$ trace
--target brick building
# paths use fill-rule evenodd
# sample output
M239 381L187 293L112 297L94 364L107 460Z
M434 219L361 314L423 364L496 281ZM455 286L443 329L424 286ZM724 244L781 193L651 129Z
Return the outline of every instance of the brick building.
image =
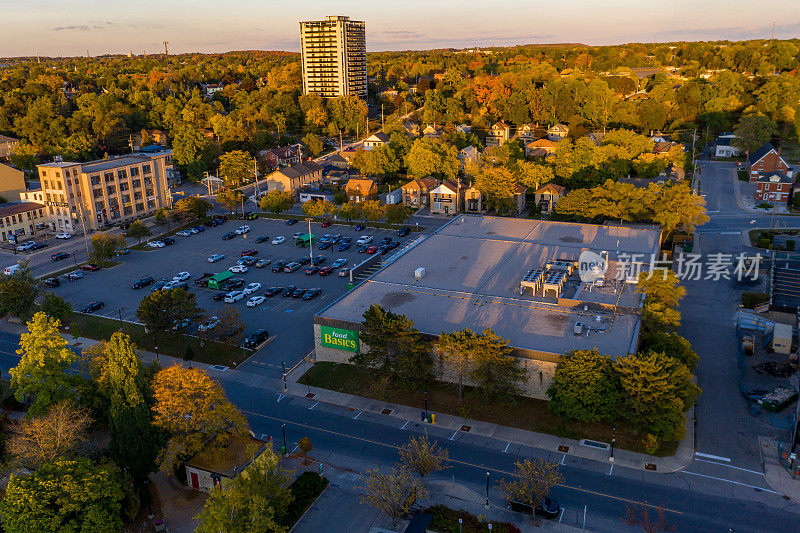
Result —
M748 157L747 165L748 167L750 182L756 182L761 174L772 172L788 173L789 167L787 163L780 155L780 150L776 149L771 143L766 143Z

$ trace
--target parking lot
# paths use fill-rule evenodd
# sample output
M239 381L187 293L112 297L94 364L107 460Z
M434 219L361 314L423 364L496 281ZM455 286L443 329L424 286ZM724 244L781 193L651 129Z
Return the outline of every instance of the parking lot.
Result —
M70 282L62 277L60 286L51 290L69 301L77 311L96 299L104 302L105 307L93 313L107 318L137 321L136 313L140 300L151 292L151 286L134 291L130 284L144 276L152 276L157 280L165 277L170 279L179 272L188 271L192 276L188 288L197 294L198 305L206 311L208 316L217 315L226 307L234 307L241 313L246 335L257 329L268 329L271 338L247 363L247 371L276 376L281 374L281 361L289 368L313 350L312 318L315 313L345 292L348 278L338 276L338 268L328 276L305 275L305 266L293 273L273 273L270 265L264 268L249 267L247 273L233 274L247 283L257 282L263 286L251 296L262 294L270 287L295 285L299 288L322 288L322 294L310 301L274 295L256 308L246 307L248 296L232 304L214 301L212 297L220 291L196 286L193 280L207 273L222 272L235 264L244 249L259 250L254 259L295 260L309 254L308 248L297 248L291 235L309 231L305 221L287 227L283 220L259 219L245 222L233 220L188 237L175 236L176 243L163 248L132 252L120 258L122 264L107 270L86 273L82 279ZM335 224L327 228L312 223L311 232L318 238L325 234L352 236L352 247L340 253L335 246L322 252L313 246L314 256L325 256L327 265L340 258L346 259L349 268L369 257L359 252L355 242L360 235L372 235L375 242L387 236L397 241L396 231L370 228L356 232L352 226ZM223 241L221 235L233 231L244 223L251 227L250 233ZM224 254L225 258L215 263L208 263L207 258L214 254ZM284 235L286 242L272 246L271 240ZM268 241L256 245L255 240L261 235L269 235ZM196 332L196 324L186 329L188 333ZM410 241L413 235L398 240Z

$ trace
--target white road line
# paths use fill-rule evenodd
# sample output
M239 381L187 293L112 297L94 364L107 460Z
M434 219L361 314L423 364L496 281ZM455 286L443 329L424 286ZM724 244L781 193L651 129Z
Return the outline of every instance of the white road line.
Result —
M561 512L559 516L559 523L561 523L563 517L564 511L565 510L562 506L561 511Z
M316 403L307 409L312 410L318 405L318 403L320 402L316 402Z
M364 411L359 411L359 413L352 419L357 420L360 415Z
M755 471L731 465L709 461L702 459L695 459L695 461L707 463L725 467L739 470L751 473L762 476L766 475L762 472Z
M408 420L407 420L400 429L405 429L405 428L409 422Z
M695 451L695 456L703 457L703 458L716 460L723 461L730 463L731 459L726 457L718 456Z
M613 471L614 463L612 463L611 466L610 471L606 474L608 475L612 475Z
M567 456L563 455L562 458L561 462L559 463L562 465L564 465L565 457Z
M722 478L701 474L696 473L687 471L682 471L682 473L687 474L698 476L739 485L775 494L779 494L781 493L762 487L760 487Z
M502 452L507 453L507 451L510 445L510 441Z
M280 402L285 396L283 394L279 394L278 398L276 403Z
M455 433L448 439L452 441L458 433L458 431L453 432Z

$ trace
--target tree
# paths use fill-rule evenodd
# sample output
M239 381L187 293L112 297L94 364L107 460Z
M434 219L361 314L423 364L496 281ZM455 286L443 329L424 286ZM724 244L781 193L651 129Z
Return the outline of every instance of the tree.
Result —
M336 209L334 204L326 200L317 201L311 200L303 203L302 208L304 214L310 217L323 217L327 214L333 214Z
M490 328L486 328L476 341L480 344L475 350L470 378L476 385L477 392L483 397L485 401L508 399L521 392L520 383L527 379L527 372L511 354L512 349L508 347L508 341L499 337Z
M197 518L199 522L196 532L201 533L235 533L268 532L280 533L288 531L284 524L288 509L294 498L288 487L290 476L280 465L280 460L269 444L266 449L259 455L237 476L225 484L224 488L215 488Z
M367 114L367 107L365 102L355 95L346 95L326 100L327 108L331 123L339 130L346 132L355 133L366 124ZM364 132L364 129L359 130Z
M129 474L137 484L141 484L150 474L156 470L158 456L165 444L166 439L163 431L154 425L151 416L150 403L146 402L133 406L125 405L120 408L110 417L109 424L110 437L109 454L119 467Z
M165 471L204 449L221 450L234 436L246 436L249 428L242 414L228 400L222 387L208 376L205 372L195 368L186 369L179 366L172 366L158 372L153 381L153 395L156 403L153 408L155 425L164 429L169 435L169 441L160 456L160 469Z
M402 204L390 204L384 206L385 217L387 222L393 224L402 224L412 215L413 211L411 208Z
M203 174L207 167L203 157L204 153L208 147L210 141L203 136L197 129L187 124L183 124L177 129L174 140L172 141L173 153L176 163L181 166L188 177L194 180L198 180Z
M20 319L27 319L33 309L38 292L37 282L32 276L29 268L27 264L23 264L22 268L10 276L4 276L0 281L0 312L12 315Z
M12 387L17 401L23 401L27 398L32 400L27 416L38 416L46 413L50 406L69 398L73 395L78 377L69 375L65 372L75 361L77 357L58 330L60 324L58 320L50 318L44 313L38 311L27 324L28 331L21 335L20 348L15 352L21 356L19 364L10 370Z
M649 218L654 222L661 225L665 237L669 236L678 229L683 228L688 232L693 232L696 226L703 225L710 220L706 212L704 197L698 194L694 194L688 185L684 183L676 183L662 186L655 190L653 203L649 210L654 214Z
M515 479L500 481L500 489L506 495L508 499L517 501L529 505L534 508L541 504L542 500L548 497L552 488L563 482L563 477L559 471L559 465L540 458L532 460L515 461Z
M298 442L298 448L302 451L303 455L303 463L306 464L308 463L307 458L308 453L310 452L313 447L312 443L307 436L302 438Z
M219 316L220 321L218 326L211 330L211 336L216 338L221 341L226 340L232 344L237 344L244 330L244 324L241 318L240 312L236 308L228 307L221 312Z
M388 474L382 474L379 470L367 471L363 491L360 497L360 502L375 507L392 520L393 527L397 525L397 520L407 514L418 499L425 494L422 486L408 469L403 467L396 467Z
M50 317L58 320L62 322L69 318L73 311L72 306L63 298L52 293L47 293L43 298L40 305L40 310Z
M90 373L100 395L106 400L109 412L112 417L125 407L133 407L143 404L145 400L142 391L142 385L139 379L141 363L129 336L117 330L107 342L103 343L101 353L93 358Z
M156 331L167 329L180 320L192 317L204 311L197 306L195 294L180 288L156 291L142 299L137 310L137 316L148 329Z
M293 194L289 191L272 190L260 199L260 206L261 210L277 214L289 209L293 206L294 202Z
M348 202L337 208L338 216L350 221L361 216L361 207L358 203L352 202Z
M779 132L776 123L767 116L759 114L743 115L734 130L735 137L733 144L742 151L748 153L754 152Z
M203 219L209 211L211 211L212 207L211 203L204 199L197 197L190 197L176 201L172 211L177 213L177 218L194 219Z
M29 475L11 475L5 497L0 504L0 515L5 532L18 533L54 531L120 531L124 528L121 514L124 492L120 482L121 478L119 470L109 463L94 464L88 459L60 459L41 466L38 471Z
M559 360L552 383L547 392L550 402L547 407L553 412L569 420L594 421L608 421L618 416L617 410L621 396L621 387L612 360L601 354L596 348L591 350L574 350L569 352Z
M323 144L320 138L315 134L310 132L303 137L302 141L312 158L318 156L323 150Z
M222 154L219 159L220 163L219 172L227 187L237 187L250 178L253 170L253 160L249 153L241 150L235 150Z
M101 232L92 235L91 242L91 250L89 255L92 262L103 265L113 259L115 252L120 248L125 247L125 241L123 237L118 235L113 235L107 232Z
M667 270L660 273L656 272L639 275L636 291L646 295L642 315L643 326L646 332L663 330L667 328L677 328L680 324L680 313L678 309L680 302L686 294L686 289L680 285L680 281L672 270Z
M623 521L626 525L640 528L646 533L661 533L675 530L674 526L670 524L665 515L664 509L660 507L656 507L655 512L655 516L651 516L649 509L642 504L634 505L630 505L626 507L626 515Z
M367 200L361 204L361 208L362 216L367 220L372 222L376 222L383 218L384 214L384 206L379 201L375 200Z
M426 435L418 438L411 437L408 443L401 446L398 451L401 457L402 465L412 472L418 475L420 479L420 486L424 487L424 477L434 472L445 469L444 464L448 461L449 457L448 451L439 447L435 442L431 443Z
M225 188L221 190L216 196L216 200L228 208L231 213L235 213L237 209L242 203L244 196L240 190L230 189Z
M405 159L405 162L410 174L416 177L424 177L431 176L443 179L454 179L459 169L459 164L455 147L430 138L423 138L415 140Z
M485 199L484 201L487 207L494 210L499 213L511 213L514 208L514 196L517 191L517 180L511 171L506 167L483 166L478 172L475 185L481 192Z
M139 244L141 244L142 238L147 237L151 235L151 230L145 223L140 220L136 220L131 224L129 228L125 234L125 236L137 239Z
M8 444L8 451L29 467L38 468L41 464L50 462L62 457L67 457L72 455L76 448L86 440L88 427L92 424L92 420L87 410L75 406L69 401L62 401L50 407L46 414L37 418L31 418L23 420L12 430L11 438Z
M693 374L699 361L699 356L692 348L691 343L676 332L657 331L649 331L643 334L641 342L642 346L641 351L646 352L648 351L653 352L663 353L675 359L686 366Z
M479 343L477 339L478 335L467 328L458 332L448 333L442 333L439 337L436 346L439 353L448 365L449 364L454 369L458 377L458 389L459 401L463 400L463 381L465 376L469 373L474 356Z

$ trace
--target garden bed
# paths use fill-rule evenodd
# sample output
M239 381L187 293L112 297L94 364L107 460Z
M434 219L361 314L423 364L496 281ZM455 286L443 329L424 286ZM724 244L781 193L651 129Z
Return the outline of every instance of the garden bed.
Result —
M313 503L324 491L327 487L329 483L328 479L312 471L307 471L298 476L289 487L294 498L292 502L288 507L286 517L283 525L291 529Z
M445 533L459 532L464 533L483 533L489 531L489 523L491 522L492 526L491 533L520 533L520 528L513 524L507 522L488 521L481 516L474 515L464 510L457 510L451 509L443 505L435 505L424 510L423 513L432 515L432 518L427 527L427 531L431 531ZM461 518L462 523L458 524Z

